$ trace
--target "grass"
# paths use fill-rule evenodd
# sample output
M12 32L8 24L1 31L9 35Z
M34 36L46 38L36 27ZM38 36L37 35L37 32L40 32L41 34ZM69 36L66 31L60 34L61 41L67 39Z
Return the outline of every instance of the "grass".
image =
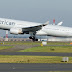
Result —
M42 43L38 42L28 42L20 41L22 42L18 41L20 42L4 42L5 45L40 45Z
M40 47L34 47L32 48L19 51L17 52L63 52L66 53L64 52L68 53L72 53L72 46L42 46L44 47L38 46ZM40 42L27 42L21 41L23 42L18 41L20 42L4 42L4 45L40 45L42 43ZM70 43L68 42L49 42L46 44L51 45L70 45ZM5 50L5 47L4 48ZM7 49L7 48L6 47L6 49Z
M39 47L41 46L37 47L34 47L32 48L19 51L20 52L59 52L68 53L72 53L72 46L47 46Z
M4 42L5 45L40 45L42 43L40 42L33 42L29 41L31 42L27 42L21 41L22 42L18 41L20 42ZM71 43L67 42L48 42L48 45L69 45Z
M11 48L14 46L0 46L0 50Z
M57 56L30 56L18 55L19 56L13 55L14 56L10 55L0 55L0 63L64 63L60 61L62 61L62 57L60 56L61 57ZM72 57L69 57L69 62L66 63L72 63Z

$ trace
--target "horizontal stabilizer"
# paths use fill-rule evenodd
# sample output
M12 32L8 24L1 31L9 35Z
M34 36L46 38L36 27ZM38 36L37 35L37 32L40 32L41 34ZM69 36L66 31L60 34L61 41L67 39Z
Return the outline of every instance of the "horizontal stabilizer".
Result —
M61 22L57 24L57 25L61 26L63 23L64 22Z

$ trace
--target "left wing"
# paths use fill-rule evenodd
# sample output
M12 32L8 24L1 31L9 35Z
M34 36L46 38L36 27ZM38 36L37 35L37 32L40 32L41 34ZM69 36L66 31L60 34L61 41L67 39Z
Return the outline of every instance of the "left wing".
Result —
M43 28L41 27L48 25L46 24L41 24L43 25L39 25L30 27L26 27L22 28L24 31L29 31L34 32L39 30Z
M45 23L40 25L28 27L23 27L23 29L22 27L23 31L28 31L35 32L41 29L43 29L41 28L49 24L49 21L48 21Z

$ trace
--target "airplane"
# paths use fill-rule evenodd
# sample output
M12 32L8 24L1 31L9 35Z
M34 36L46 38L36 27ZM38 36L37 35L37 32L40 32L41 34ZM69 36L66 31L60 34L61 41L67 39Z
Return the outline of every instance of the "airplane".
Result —
M70 27L60 26L64 23L62 22L58 23L57 25L55 24L49 24L43 27L41 28L43 29L41 29L37 31L36 30L36 35L41 36L48 36L61 37L72 37L72 28Z
M10 34L17 34L15 35L22 34L30 34L30 37L28 37L34 41L37 41L39 39L36 39L35 35L36 37L36 31L40 30L42 27L47 25L48 23L47 21L45 24L32 22L24 21L14 20L10 19L0 18L0 29L6 30L10 31Z
M57 25L55 24L49 24L49 21L48 21L45 23L39 23L24 21L14 20L10 19L0 18L0 29L7 30L11 31L10 32L10 34L17 34L15 35L22 34L30 34L30 37L28 37L34 41L38 41L38 38L37 40L36 35L38 35L42 36L40 35L45 36L43 35L48 36L61 37L72 37L72 28L71 27L67 27L61 26L63 22L58 23Z

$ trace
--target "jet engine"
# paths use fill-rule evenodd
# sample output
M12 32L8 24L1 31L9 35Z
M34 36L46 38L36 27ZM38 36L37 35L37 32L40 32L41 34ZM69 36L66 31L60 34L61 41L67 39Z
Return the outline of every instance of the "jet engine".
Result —
M10 31L11 34L23 34L23 32L21 28L11 28Z

